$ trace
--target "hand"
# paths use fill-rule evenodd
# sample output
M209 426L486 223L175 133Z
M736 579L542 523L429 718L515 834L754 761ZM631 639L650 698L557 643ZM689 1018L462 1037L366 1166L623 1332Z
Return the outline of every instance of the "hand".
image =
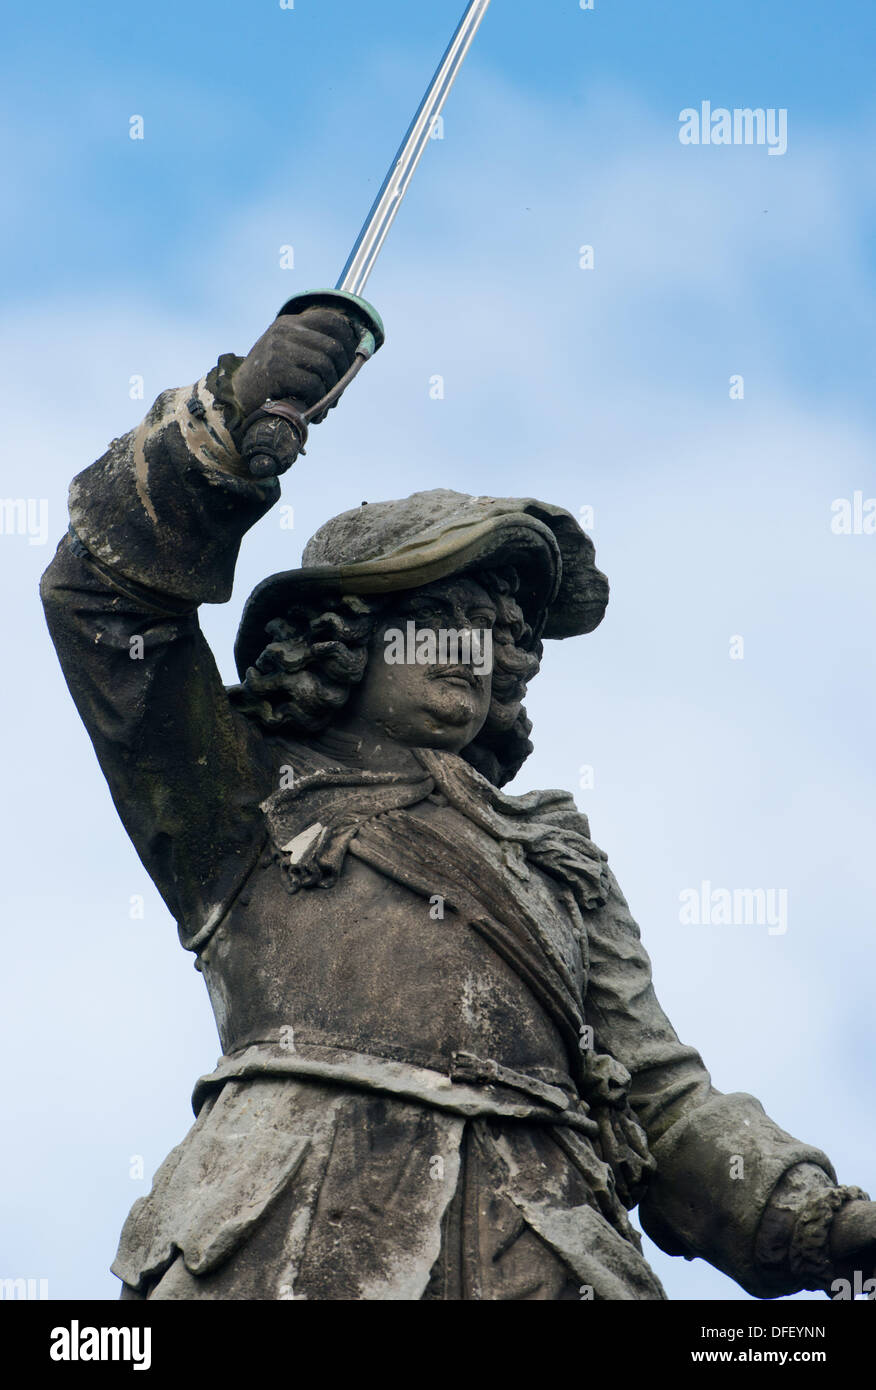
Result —
M311 408L329 391L346 372L353 362L361 331L341 311L315 306L296 314L283 315L275 320L257 342L233 375L233 389L244 418L259 409L267 399L292 401L301 412Z
M864 1284L869 1280L876 1279L876 1202L858 1200L850 1202L839 1210L834 1217L830 1231L830 1252L834 1267L834 1278L846 1278L853 1283L856 1271L860 1276L860 1282ZM870 1294L876 1285L859 1290Z

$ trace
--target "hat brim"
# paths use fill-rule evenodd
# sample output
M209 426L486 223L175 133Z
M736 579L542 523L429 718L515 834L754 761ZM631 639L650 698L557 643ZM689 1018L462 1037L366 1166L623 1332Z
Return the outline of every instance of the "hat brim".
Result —
M567 512L545 508L545 521L527 512L508 512L481 520L448 525L439 534L411 542L381 557L345 565L304 567L272 575L256 587L246 604L235 645L235 661L241 681L265 648L267 623L289 611L331 595L383 595L417 588L466 571L513 565L520 582L515 597L537 636L562 637L590 631L601 621L608 599L608 581L593 565L593 545ZM562 525L565 517L572 527Z

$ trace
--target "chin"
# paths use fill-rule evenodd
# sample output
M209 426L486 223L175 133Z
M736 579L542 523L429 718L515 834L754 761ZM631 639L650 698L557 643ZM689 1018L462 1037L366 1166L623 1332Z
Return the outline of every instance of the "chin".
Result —
M458 737L447 736L443 738L440 734L426 733L414 746L431 750L459 754L468 744L470 740L463 741Z
M427 716L423 722L421 746L430 747L447 751L458 752L469 744L477 735L484 722L467 714L465 718L457 721L449 720L444 712L440 715Z

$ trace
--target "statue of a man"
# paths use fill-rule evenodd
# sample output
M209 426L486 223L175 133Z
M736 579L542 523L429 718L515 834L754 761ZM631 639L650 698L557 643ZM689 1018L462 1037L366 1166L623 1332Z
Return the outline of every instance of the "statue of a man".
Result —
M225 1055L194 1090L195 1124L129 1214L113 1268L128 1299L664 1299L627 1214L638 1203L643 1227L667 1253L707 1259L757 1297L823 1288L856 1270L876 1274L876 1208L859 1189L839 1186L827 1156L781 1131L752 1096L716 1092L698 1052L680 1042L656 999L639 931L585 819L565 792L502 793L531 750L522 698L542 659L542 641L589 632L601 621L609 593L589 540L568 511L530 499L476 497L440 490L362 507L329 521L306 546L302 568L268 578L248 600L235 649L241 684L226 690L196 621L198 604L228 600L241 537L280 497L277 477L253 478L240 454L245 420L270 396L313 406L351 365L358 335L342 312L316 307L277 320L244 360L228 355L196 386L161 394L143 422L72 483L71 526L42 582L50 632L124 825L206 980Z

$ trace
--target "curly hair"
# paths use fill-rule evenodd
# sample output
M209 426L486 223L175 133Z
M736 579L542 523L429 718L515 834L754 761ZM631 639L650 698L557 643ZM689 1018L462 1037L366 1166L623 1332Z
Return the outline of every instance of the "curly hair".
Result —
M284 733L305 739L326 729L346 703L353 687L363 679L369 657L369 647L387 610L401 595L360 597L347 595L332 600L331 605L303 605L266 624L266 635L270 640L240 685L229 687L229 697L238 709L272 733ZM485 723L476 737L460 755L496 786L502 786L515 776L534 747L529 738L532 726L522 705L528 683L539 670L543 649L515 599L519 581L514 570L478 571L472 575L488 593L498 613L493 630L492 698Z

